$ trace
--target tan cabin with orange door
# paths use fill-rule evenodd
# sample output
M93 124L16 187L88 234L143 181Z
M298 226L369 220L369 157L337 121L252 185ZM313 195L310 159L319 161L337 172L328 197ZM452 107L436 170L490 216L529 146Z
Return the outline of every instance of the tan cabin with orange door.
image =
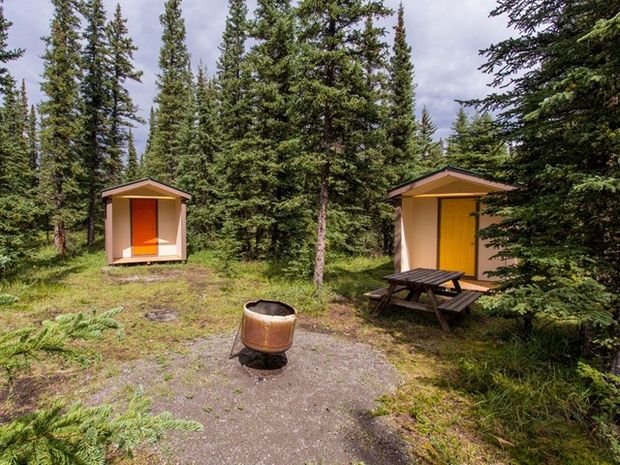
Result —
M134 263L145 263L167 261L186 261L186 202L191 200L191 195L183 191L150 178L147 178L104 190L101 195L105 203L105 247L107 263L111 265Z
M493 280L486 273L496 270L502 263L501 259L494 258L498 251L488 246L487 241L478 237L478 231L498 221L498 219L487 215L479 215L481 200L490 193L513 190L512 186L486 179L473 172L449 166L395 187L387 194L395 206L394 229L394 254L395 270L399 272L417 268L429 268L464 272L466 277L481 281Z

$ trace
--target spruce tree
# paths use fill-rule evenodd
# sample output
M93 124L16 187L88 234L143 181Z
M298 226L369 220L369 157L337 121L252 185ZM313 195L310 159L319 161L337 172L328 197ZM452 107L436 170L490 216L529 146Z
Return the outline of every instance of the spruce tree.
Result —
M141 123L145 122L138 116L138 109L126 87L129 82L141 82L142 71L136 70L134 63L134 53L137 49L132 39L128 34L127 20L123 18L120 4L117 4L112 20L106 25L106 35L109 48L111 71L110 93L111 98L109 141L109 149L110 155L107 165L108 176L105 183L112 184L119 180L122 167L123 152L127 150L128 164L131 148L130 134L133 123Z
M135 181L139 176L140 166L137 153L134 142L133 133L129 128L127 138L127 164L125 168L124 175L124 181L127 182Z
M359 127L361 143L358 152L358 169L357 182L351 186L352 199L356 199L349 214L352 227L347 242L355 246L346 250L351 253L363 253L381 248L386 254L392 253L393 231L393 207L385 198L385 192L400 179L408 169L405 165L405 160L393 157L390 132L387 128L392 120L390 114L391 109L390 100L391 92L389 80L388 46L384 39L385 29L376 25L373 16L368 16L365 21L360 44L360 59L364 74L366 107L360 112Z
M28 147L19 95L11 76L7 74L5 78L3 105L0 109L0 276L8 269L18 264L16 260L23 255L34 240L34 221L37 210L33 197L33 175L28 154Z
M3 0L0 3L0 88L4 88L8 84L11 79L8 69L2 65L19 58L24 54L24 49L8 49L8 42L9 30L13 23L5 18Z
M178 163L183 154L183 149L180 137L187 112L187 106L190 102L191 94L190 56L186 44L186 31L181 9L181 0L167 0L165 4L165 11L160 17L160 22L163 28L162 41L159 58L159 65L160 71L157 77L158 94L155 100L157 107L155 115L157 124L150 127L153 131L149 149L144 160L144 169L147 175L152 176L164 182L176 182Z
M247 16L247 8L245 0L229 0L229 11L226 21L222 42L220 46L220 57L217 64L220 110L220 120L224 138L228 142L241 140L245 136L250 120L247 93L249 76L242 66L245 54L245 45L248 31Z
M112 102L110 93L111 81L110 51L105 33L106 15L102 0L90 0L84 4L83 10L86 21L86 28L83 36L85 44L82 53L83 78L81 82L82 116L83 127L82 132L82 168L84 172L84 188L87 198L87 246L93 246L95 238L95 229L102 215L99 192L105 187L111 165L109 161L111 156L110 152L111 126L110 113Z
M548 315L553 319L568 318L595 329L598 341L608 341L600 350L616 347L615 362L610 365L611 372L620 375L620 350L616 340L620 315L620 256L618 245L620 230L620 169L618 164L620 115L618 108L617 86L620 64L617 58L620 42L618 2L600 1L568 3L545 0L538 2L509 0L501 4L492 12L493 16L506 15L521 37L490 46L485 52L488 62L483 69L494 75L493 84L498 91L479 103L489 110L497 110L506 139L516 141L516 149L505 176L517 189L497 199L489 211L504 214L504 219L498 226L486 231L493 244L502 248L502 256L515 258L499 271L506 291L492 306L508 315L522 317L525 331L531 331L537 315ZM613 427L613 414L608 423L597 429Z
M145 148L143 154L141 158L142 162L142 166L146 164L146 158L151 149L153 136L155 129L156 122L156 118L155 111L153 107L150 108L148 123L149 127Z
M489 112L476 113L470 122L463 108L460 108L452 127L452 132L448 141L447 156L449 163L465 169L473 170L482 175L493 178L499 175L503 164L508 158L507 144L503 140L498 126Z
M222 190L220 185L221 181L216 170L216 158L220 149L221 137L218 122L217 91L214 81L209 79L205 68L201 65L198 70L196 85L196 115L194 132L188 152L182 156L180 161L178 182L179 186L192 194L192 201L188 208L188 235L191 246L199 249L208 247L213 244L216 230L221 226L221 220Z
M26 132L27 121L24 116L24 106L27 102L24 85L22 91L18 90L14 79L5 67L0 67L0 94L2 104L0 108L0 277L9 269L17 264L17 258L24 254L31 243L35 232L33 222L37 208L32 197L32 173L28 156L28 142ZM12 23L5 18L3 5L0 1L0 64L5 64L20 57L24 51L20 49L9 50L7 45L9 30Z
M54 243L60 255L67 254L67 230L81 219L80 208L81 194L78 177L80 173L79 150L81 124L79 115L80 103L79 93L80 57L79 31L80 25L74 3L69 0L53 0L54 13L49 36L45 38L46 45L42 87L44 99L40 106L41 124L42 202L48 207L50 219L54 229Z
M390 68L389 91L390 117L387 125L391 147L390 156L386 163L387 167L392 167L390 175L390 183L394 185L406 179L419 174L419 160L415 151L419 149L416 138L415 103L414 67L412 61L412 50L407 41L406 30L404 22L404 6L400 3L397 15L397 23L395 27L394 42Z
M444 163L444 159L442 147L439 143L434 141L433 137L437 129L437 127L431 118L430 114L424 105L422 112L418 129L418 136L420 149L421 161L422 164L426 170L433 170L441 167Z
M458 166L458 162L457 158L467 150L468 139L470 128L470 123L469 118L462 105L458 111L455 119L451 126L451 134L448 139L448 147L447 152L450 163L454 164Z
M27 128L28 150L28 155L30 162L30 169L34 175L33 184L34 182L33 188L38 185L38 171L40 162L38 132L38 123L36 110L34 105L31 105L28 119Z
M360 0L344 3L336 1L303 0L297 9L301 27L300 34L301 52L297 67L298 75L295 90L297 94L296 105L304 143L304 163L309 182L308 188L317 194L318 209L314 267L314 282L317 287L322 287L327 245L327 225L330 197L342 190L346 191L347 180L357 174L349 168L358 165L357 151L360 138L356 137L359 114L366 108L365 87L363 70L357 60L361 39L359 29L365 19L372 16L379 17L385 15L386 11L381 1L364 2Z
M248 130L235 134L229 133L229 137L242 136L238 141L232 141L225 146L226 198L228 217L225 231L233 237L240 254L247 258L267 257L282 258L300 243L300 210L291 207L300 190L299 180L291 165L291 159L294 155L290 142L294 134L294 127L290 119L291 87L296 46L293 10L288 0L262 0L258 2L254 21L248 25L248 31L256 43L245 57L238 54L222 54L222 70L229 71L240 63L239 80L221 83L222 95L236 95L231 90L236 87L241 93L241 99L235 103L222 99L222 113L224 121L252 101L239 124L248 124ZM241 23L242 5L230 5L236 9L231 10L228 31L234 31ZM224 42L222 50L240 50L241 41ZM228 72L223 72L221 79L227 79ZM226 116L226 108L233 110ZM248 113L252 118L245 122Z

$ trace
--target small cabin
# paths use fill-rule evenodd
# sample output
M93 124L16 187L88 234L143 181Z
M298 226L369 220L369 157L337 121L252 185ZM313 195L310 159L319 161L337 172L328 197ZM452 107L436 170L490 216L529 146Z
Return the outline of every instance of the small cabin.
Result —
M186 202L191 200L191 195L181 190L150 178L146 178L101 191L101 195L105 205L105 248L108 265L170 261L186 261Z
M514 190L512 186L486 179L471 171L449 166L399 185L389 191L388 196L395 204L394 229L394 262L396 272L407 271L416 268L428 268L464 272L467 278L482 281L492 280L487 273L495 270L502 264L502 260L494 258L498 251L489 246L485 240L478 237L478 231L498 221L498 218L479 214L481 201L490 193Z

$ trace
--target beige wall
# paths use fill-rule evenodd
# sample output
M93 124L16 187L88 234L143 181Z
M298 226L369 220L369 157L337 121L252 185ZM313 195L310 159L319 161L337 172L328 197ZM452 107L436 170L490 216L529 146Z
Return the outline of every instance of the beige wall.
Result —
M403 231L401 244L401 271L416 268L437 268L437 239L438 211L436 198L414 198L402 197L402 217Z
M113 198L112 201L113 223L112 234L113 232L113 256L115 259L122 258L127 258L131 257L131 241L130 218L130 203L129 199L119 198Z
M177 250L177 240L180 227L179 215L180 211L180 200L160 200L158 202L158 232L159 256L169 256L182 255Z
M484 273L490 271L493 271L505 264L505 260L495 259L491 259L497 253L497 249L488 246L488 240L479 238L478 241L478 274L477 279L484 280L496 280L496 277L490 277ZM483 215L479 219L479 229L484 229L490 225L498 222L499 218Z

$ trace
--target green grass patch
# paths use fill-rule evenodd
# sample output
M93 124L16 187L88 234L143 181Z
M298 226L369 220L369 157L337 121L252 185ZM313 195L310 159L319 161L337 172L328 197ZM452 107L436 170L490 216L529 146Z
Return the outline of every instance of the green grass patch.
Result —
M191 254L187 264L161 264L149 266L106 267L103 251L79 250L67 259L58 259L51 247L44 247L15 273L0 282L0 295L9 295L0 306L0 326L13 327L35 323L62 313L108 309L120 306L125 310L118 316L126 331L122 340L112 338L90 344L104 355L105 365L95 363L90 370L95 376L86 391L96 390L97 377L116 376L123 361L152 356L161 365L163 379L169 379L168 354L183 353L189 340L236 329L244 302L260 298L286 301L297 308L303 320L373 345L384 352L401 373L404 381L396 393L382 397L373 413L387 418L399 427L412 451L423 464L522 464L579 465L611 463L606 450L590 436L584 425L588 404L588 387L576 373L575 328L551 324L530 341L522 342L512 334L515 327L512 322L475 313L455 326L452 334L443 333L433 317L408 311L390 310L379 318L370 317L363 293L386 285L380 277L393 272L389 257L332 257L326 270L325 287L318 295L310 280L294 279L282 264L261 262L226 262L217 253L206 251ZM144 316L150 311L174 310L179 319L167 322L152 322ZM64 393L61 385L59 394L76 396L72 389L84 382L79 373L67 377ZM223 406L204 406L215 413Z

